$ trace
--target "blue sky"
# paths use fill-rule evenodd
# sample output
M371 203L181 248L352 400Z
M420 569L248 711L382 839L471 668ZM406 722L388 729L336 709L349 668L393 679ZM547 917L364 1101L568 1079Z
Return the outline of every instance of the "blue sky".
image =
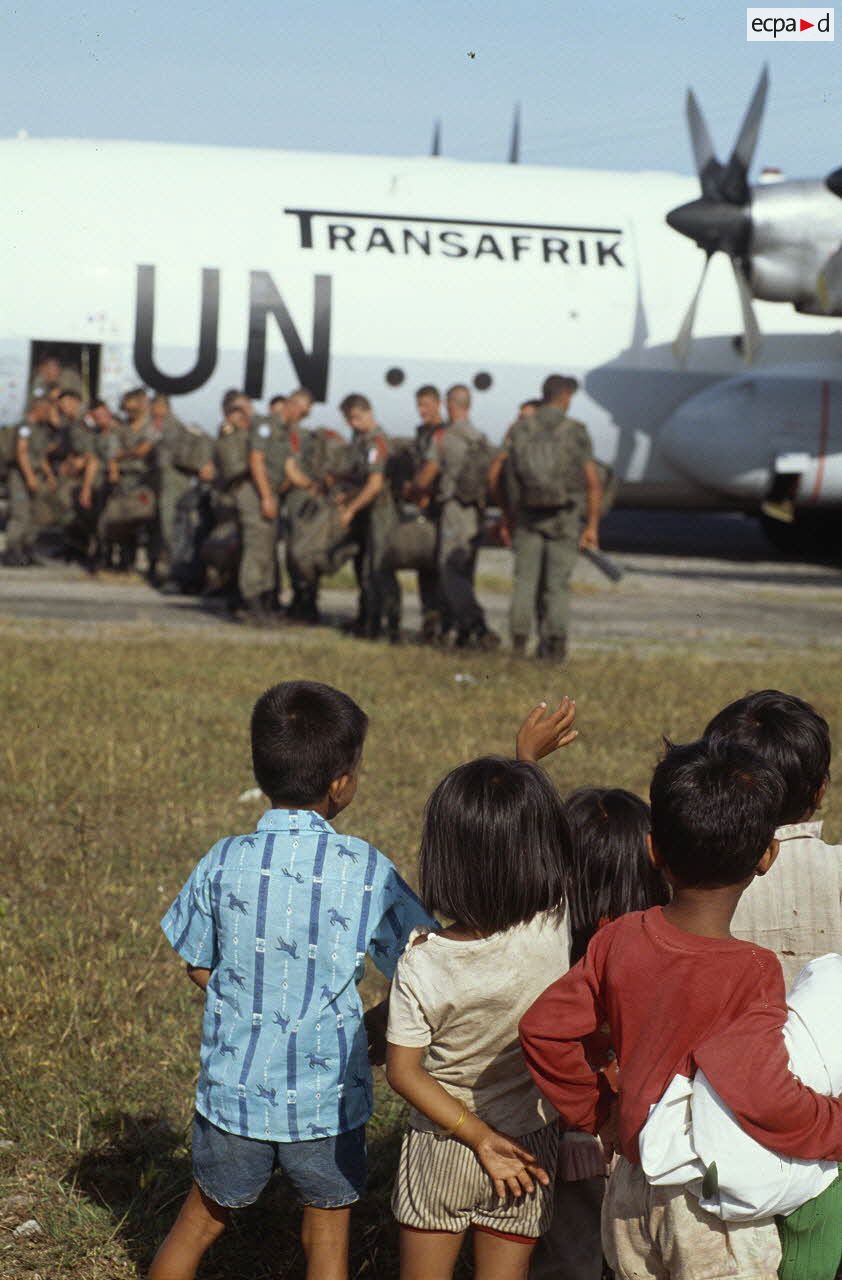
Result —
M356 1L239 0L234 3L148 0L141 4L23 0L5 11L0 44L0 137L25 129L35 136L101 137L390 154L425 153L435 119L443 118L443 152L463 159L498 160L506 155L513 103L522 101L524 161L573 166L691 171L684 111L685 87L695 86L721 158L726 156L764 59L770 63L771 92L756 160L782 166L789 176L819 176L842 164L842 27L836 44L746 44L744 6L729 1L667 0L660 6L570 3L565 0Z

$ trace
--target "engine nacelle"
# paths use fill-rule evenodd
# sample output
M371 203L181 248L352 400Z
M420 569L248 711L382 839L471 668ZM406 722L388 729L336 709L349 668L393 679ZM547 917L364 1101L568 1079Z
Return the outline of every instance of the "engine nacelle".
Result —
M746 373L716 384L685 401L669 418L660 435L660 446L665 458L674 469L702 486L748 509L756 507L767 495L776 470L796 471L800 477L797 500L800 505L842 507L842 384L838 368L824 365L774 369Z
M842 244L842 200L830 192L824 182L812 180L794 180L757 186L753 189L751 198L750 281L755 298L778 302L791 302L797 310L811 314L842 314L842 302L837 295L828 307L828 298L817 293L819 276L829 259Z

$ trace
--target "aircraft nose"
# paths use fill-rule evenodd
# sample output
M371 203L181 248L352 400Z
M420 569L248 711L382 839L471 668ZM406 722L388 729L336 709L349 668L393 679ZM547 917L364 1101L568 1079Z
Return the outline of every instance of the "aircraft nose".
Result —
M673 229L692 239L709 254L721 249L731 256L743 256L747 250L751 226L750 216L745 209L726 202L708 199L703 197L677 207L666 214L666 221Z

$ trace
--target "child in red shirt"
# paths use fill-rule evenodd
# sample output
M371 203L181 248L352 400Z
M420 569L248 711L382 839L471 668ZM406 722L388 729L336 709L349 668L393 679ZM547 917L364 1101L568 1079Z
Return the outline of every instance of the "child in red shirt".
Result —
M649 1187L639 1165L638 1136L650 1110L677 1073L690 1077L701 1067L746 1132L774 1151L803 1158L842 1158L842 1102L815 1094L790 1074L782 1030L787 1015L781 965L774 953L730 936L730 922L742 893L772 866L778 849L773 833L785 790L780 774L751 752L729 743L700 742L670 749L653 776L651 858L673 888L669 905L626 915L596 933L582 962L545 991L520 1023L522 1048L537 1084L569 1125L597 1133L607 1117L609 1096L602 1078L588 1063L582 1041L607 1021L620 1068L619 1143L622 1155L611 1177L603 1213L603 1248L618 1277L666 1279L725 1274L745 1280L773 1280L781 1253L774 1223L733 1224L705 1215L684 1188Z

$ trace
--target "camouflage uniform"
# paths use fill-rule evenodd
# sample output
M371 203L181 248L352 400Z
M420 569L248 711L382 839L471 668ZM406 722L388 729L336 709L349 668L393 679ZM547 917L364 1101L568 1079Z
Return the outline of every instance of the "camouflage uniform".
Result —
M428 456L440 464L439 497L440 509L437 552L440 597L457 634L457 643L461 645L489 634L484 612L475 595L474 578L477 551L481 529L481 511L479 502L465 504L456 497L457 482L471 445L484 437L469 421L460 420L449 424L439 440L433 439Z
M37 528L32 498L20 469L15 463L10 470L8 481L8 515L6 531L6 556L10 559L20 556L26 558L32 554L37 534ZM16 437L27 440L30 464L38 476L40 493L46 489L44 477L39 471L39 464L47 456L55 438L55 431L48 423L34 423L24 420L18 425Z
M156 454L157 436L147 416L135 428L129 423L120 423L118 430L118 452L129 452L150 441L154 447L143 456L122 458L118 460L119 476L117 482L111 489L98 529L101 540L108 536L109 532L105 522L105 516L112 530L112 536L120 547L120 565L125 569L134 564L141 529L149 529L155 516ZM130 523L122 524L119 509L119 498L146 499L148 495L149 519L131 519ZM120 533L114 533L115 527Z
M513 548L515 555L510 619L513 641L522 645L528 637L537 611L541 652L549 656L563 656L569 623L570 601L570 579L577 559L582 517L585 504L585 464L593 458L590 437L583 423L567 417L561 409L551 405L544 405L530 418L518 420L509 437L510 447L512 435L549 427L557 430L566 501L559 506L537 508L524 505L511 455L506 465L505 478L509 509L515 513Z
M236 496L242 543L242 555L239 572L239 587L242 598L246 603L261 601L267 603L276 601L280 585L277 551L278 519L267 519L262 515L260 496L251 478L239 487ZM293 452L287 429L277 417L253 423L248 436L248 452L257 451L263 455L268 483L273 494L278 498L284 483L286 462Z
M293 486L286 491L283 505L286 529L285 542L285 560L292 590L292 597L286 616L305 622L314 623L319 620L318 605L318 583L305 580L297 570L294 549L296 534L302 511L310 496L305 490ZM312 474L311 460L318 432L297 426L290 429L284 425L284 429L287 433L291 453L308 476Z
M182 435L188 428L169 411L163 419L156 449L157 460L156 479L157 511L155 537L154 558L158 574L164 576L172 569L172 551L178 503L193 486L193 473L178 467L174 461Z
M360 492L371 474L384 475L384 487L374 501L355 516L348 532L359 549L353 561L359 587L358 628L368 639L380 635L384 618L390 638L397 639L399 635L401 605L399 585L394 570L383 565L390 533L396 517L393 497L385 480L388 446L383 432L378 428L373 431L354 433L350 445L349 480L353 492Z
M429 639L441 632L445 633L450 630L450 623L440 591L438 569L434 568L419 569L417 573L418 589L422 620L422 632ZM415 429L415 452L418 469L433 454L436 442L441 440L445 429L444 424L430 425L422 422ZM436 521L440 518L440 508L438 498L438 485L423 513L431 520Z

